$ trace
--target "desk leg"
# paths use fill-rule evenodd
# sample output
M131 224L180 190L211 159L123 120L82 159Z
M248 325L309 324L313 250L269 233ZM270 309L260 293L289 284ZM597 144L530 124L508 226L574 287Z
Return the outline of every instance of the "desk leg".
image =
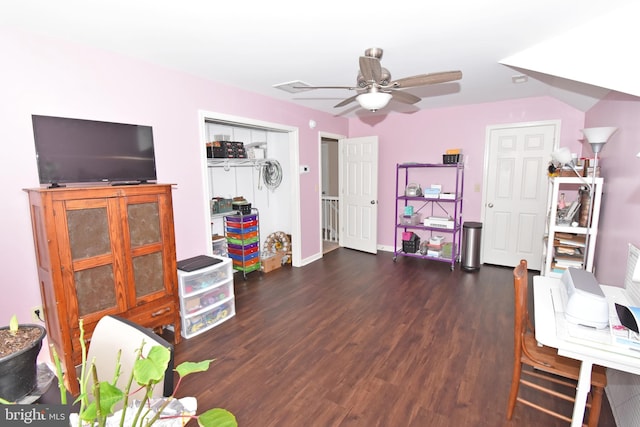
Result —
M582 427L585 412L587 396L591 387L591 380L592 362L587 360L583 360L581 365L574 406L571 427Z

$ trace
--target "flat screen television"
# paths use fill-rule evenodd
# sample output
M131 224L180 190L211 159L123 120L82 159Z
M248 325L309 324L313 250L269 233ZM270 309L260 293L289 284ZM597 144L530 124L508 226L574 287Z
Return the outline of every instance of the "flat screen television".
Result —
M41 184L49 184L53 187L73 183L98 183L121 184L144 183L156 181L156 174L152 126L148 126L48 116L32 115L39 178Z

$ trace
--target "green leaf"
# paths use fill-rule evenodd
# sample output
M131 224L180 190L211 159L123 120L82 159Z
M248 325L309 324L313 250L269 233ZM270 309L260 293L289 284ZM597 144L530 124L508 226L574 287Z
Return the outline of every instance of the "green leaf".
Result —
M219 408L215 408L205 412L197 417L199 426L202 427L238 427L237 421L234 415L230 412L224 409Z
M199 362L184 362L177 366L175 370L177 371L180 377L184 377L192 373L201 372L207 371L210 364L214 359L210 359L212 360L207 360Z
M105 416L111 415L114 411L114 406L124 398L124 394L121 390L107 382L100 382L99 386L100 400L100 407L102 415ZM80 415L81 419L87 421L92 421L96 419L97 415L96 401L92 401Z
M18 321L17 316L15 315L13 315L10 320L9 325L9 329L11 334L15 335L17 333L19 324Z
M153 346L146 357L143 357L137 360L134 365L134 377L137 383L141 385L151 385L160 382L164 377L171 355L168 348L161 346Z

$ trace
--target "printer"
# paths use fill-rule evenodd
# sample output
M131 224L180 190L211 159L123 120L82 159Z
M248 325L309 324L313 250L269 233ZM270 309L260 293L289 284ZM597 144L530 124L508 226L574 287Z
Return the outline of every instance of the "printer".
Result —
M574 268L567 268L562 275L561 280L567 292L567 300L565 308L565 317L568 322L598 329L602 329L607 327L609 323L609 307L606 298L595 277L592 273L585 270Z

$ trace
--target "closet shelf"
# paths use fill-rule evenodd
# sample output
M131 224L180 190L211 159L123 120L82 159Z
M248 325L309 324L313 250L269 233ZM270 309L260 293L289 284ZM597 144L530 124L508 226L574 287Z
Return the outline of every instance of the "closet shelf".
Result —
M236 158L208 158L207 163L208 167L221 167L225 168L238 167L258 167L263 165L271 159L258 159Z

